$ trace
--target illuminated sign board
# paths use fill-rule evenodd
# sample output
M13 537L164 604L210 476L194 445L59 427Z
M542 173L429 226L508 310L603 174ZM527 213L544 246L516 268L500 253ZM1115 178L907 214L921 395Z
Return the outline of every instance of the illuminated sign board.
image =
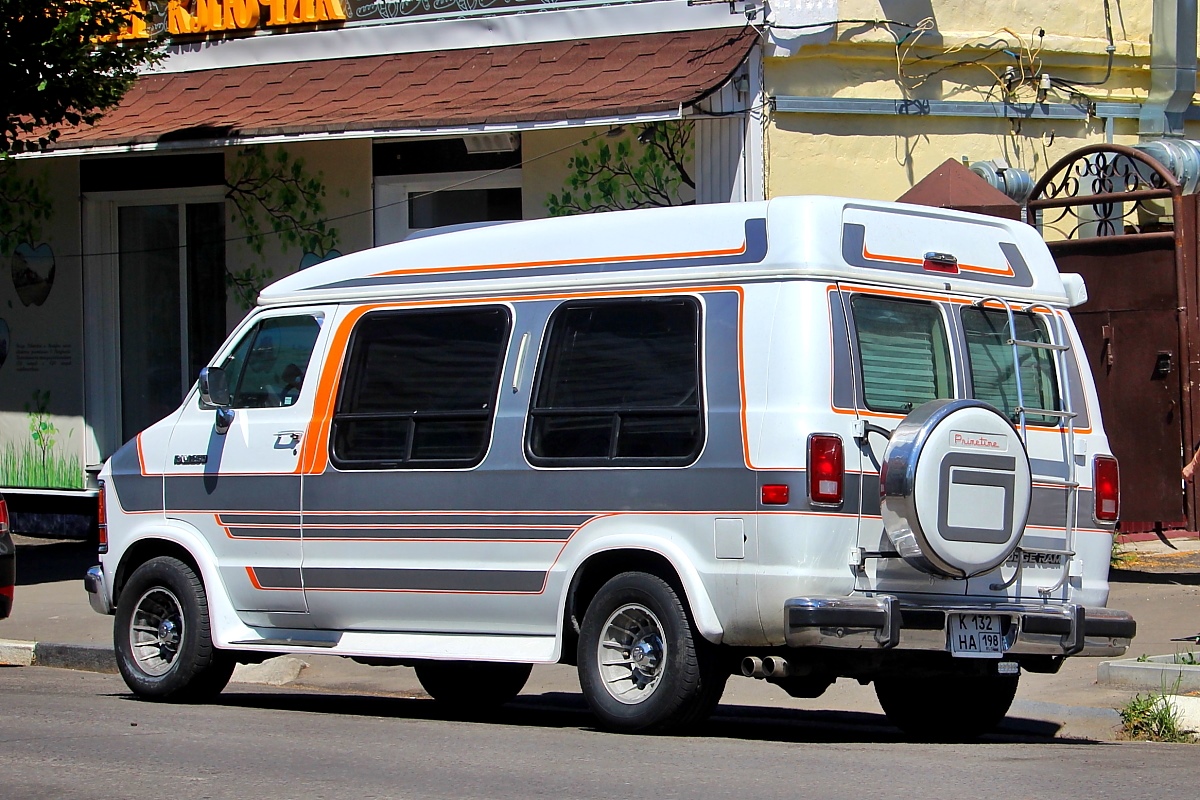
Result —
M415 18L493 14L553 6L553 0L132 0L133 8L145 16L144 20L131 16L129 28L119 38L141 38L165 34L171 37L213 36L264 29L281 32L318 26L392 23Z

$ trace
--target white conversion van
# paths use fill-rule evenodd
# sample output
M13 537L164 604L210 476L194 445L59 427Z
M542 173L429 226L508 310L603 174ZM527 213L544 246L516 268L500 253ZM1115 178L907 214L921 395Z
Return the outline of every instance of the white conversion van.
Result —
M198 700L222 690L236 663L283 653L337 654L370 663L412 665L434 699L465 708L503 703L521 691L533 664L575 663L586 699L604 726L621 731L666 731L706 717L734 672L774 682L794 696L817 697L839 677L873 683L888 718L916 737L963 738L989 731L1006 715L1022 672L1055 672L1069 655L1121 655L1136 630L1129 614L1107 609L1109 560L1119 501L1117 465L1109 451L1092 381L1068 308L1086 299L1079 276L1060 275L1037 231L1018 222L924 207L823 197L783 197L766 202L634 211L512 223L432 235L335 259L276 282L216 355L180 408L116 452L102 472L106 533L87 585L94 608L114 615L120 671L136 695L169 700Z

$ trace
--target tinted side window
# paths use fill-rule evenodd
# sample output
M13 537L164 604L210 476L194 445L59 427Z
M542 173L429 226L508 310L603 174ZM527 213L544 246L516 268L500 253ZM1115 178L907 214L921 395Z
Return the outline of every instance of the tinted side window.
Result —
M501 306L457 310L379 312L365 315L354 331L333 424L332 460L341 469L391 468L470 467L482 461L488 443L509 329L509 311Z
M967 307L962 310L962 321L967 343L974 397L989 403L1014 418L1018 403L1013 351L1009 343L1008 314L1002 310ZM1052 351L1038 348L1017 347L1023 407L1060 410ZM1031 313L1014 313L1013 318L1017 340L1040 342L1049 341L1044 327ZM1031 414L1026 417L1028 423L1056 425L1059 418Z
M299 398L314 346L321 327L322 318L309 314L295 316L267 318L255 325L241 340L221 365L227 373L233 408L255 408L293 405Z
M863 396L867 408L874 411L906 414L929 400L953 397L953 379L948 341L941 313L934 304L864 295L857 295L851 301L861 364Z
M562 465L685 464L695 459L703 443L703 418L700 400L700 312L698 302L691 298L583 302L564 304L552 316L530 415L528 453L534 463Z

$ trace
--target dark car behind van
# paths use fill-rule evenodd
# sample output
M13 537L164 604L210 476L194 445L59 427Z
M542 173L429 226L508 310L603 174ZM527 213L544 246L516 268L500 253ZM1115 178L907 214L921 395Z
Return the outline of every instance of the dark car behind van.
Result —
M15 546L11 537L7 504L0 494L0 619L7 617L11 612L14 594L15 576Z

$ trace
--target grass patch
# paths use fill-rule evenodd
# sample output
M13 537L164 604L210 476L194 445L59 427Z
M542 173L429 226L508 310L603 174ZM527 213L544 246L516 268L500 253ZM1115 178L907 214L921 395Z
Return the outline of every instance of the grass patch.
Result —
M1110 568L1126 568L1130 567L1136 563L1138 559L1137 553L1127 550L1124 544L1118 540L1117 536L1114 533L1112 541L1110 560Z
M53 449L46 453L43 462L43 452L31 442L26 442L21 446L9 445L0 451L0 484L14 487L82 489L84 485L84 476L79 457L73 454L64 454Z
M1183 729L1177 712L1164 693L1152 693L1145 696L1139 694L1134 696L1123 708L1119 709L1124 735L1132 740L1178 743L1195 743L1193 734Z

